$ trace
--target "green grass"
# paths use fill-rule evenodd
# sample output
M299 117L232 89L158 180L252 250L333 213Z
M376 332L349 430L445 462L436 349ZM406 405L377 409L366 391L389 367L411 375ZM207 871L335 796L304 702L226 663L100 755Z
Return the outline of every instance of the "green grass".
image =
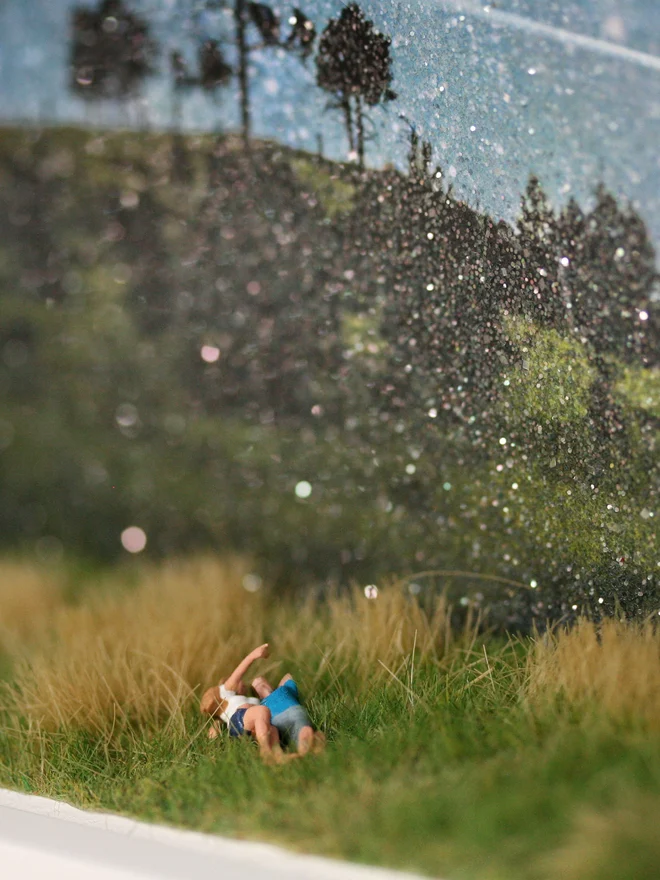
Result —
M430 667L420 670L413 682L414 702L402 685L380 683L357 700L350 673L333 682L329 675L308 702L314 719L329 733L327 753L282 767L264 767L249 741L206 741L197 714L188 714L186 737L155 732L142 740L126 733L110 747L84 731L43 733L31 741L5 730L0 737L0 781L3 785L69 800L81 806L107 809L148 819L235 836L274 840L301 850L428 873L434 876L477 878L554 878L553 858L568 843L582 814L602 814L617 807L622 798L641 809L649 821L649 803L660 820L660 739L592 713L582 718L571 711L531 712L514 697L522 668L510 646L488 656L491 672L476 682L487 664L456 668L441 675ZM640 863L656 864L660 853L652 820L648 822L648 833L636 842L637 863L621 857L617 880L643 880L657 875L640 873Z
M16 563L5 565L0 583L0 619L10 622L0 672L5 678L0 701L0 785L138 817L232 836L271 840L302 851L423 872L432 876L486 880L656 880L660 854L660 628L611 620L596 626L587 622L534 639L507 640L481 633L470 620L459 630L443 597L418 602L395 584L381 584L377 600L367 600L362 591L304 602L243 590L244 561L203 558L165 562L159 567L110 572L103 579L78 577L76 591L60 590L45 618L37 612L52 592L50 571ZM273 655L255 670L276 681L288 669L296 676L314 722L327 733L325 753L277 767L263 765L253 741L222 738L210 743L197 703L201 691L228 671L247 650L268 639Z

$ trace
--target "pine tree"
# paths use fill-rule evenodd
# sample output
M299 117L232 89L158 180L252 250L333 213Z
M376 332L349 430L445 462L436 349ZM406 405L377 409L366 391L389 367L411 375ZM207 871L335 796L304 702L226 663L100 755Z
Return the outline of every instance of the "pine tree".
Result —
M149 33L149 27L146 21L130 11L121 0L102 0L96 10L78 8L74 10L72 20L72 40L70 57L71 79L71 89L86 99L125 99L137 93L147 75L153 73L157 45Z
M514 299L513 305L541 325L559 327L565 322L566 314L559 277L557 258L557 220L537 177L531 176L521 203L521 212L518 220L519 244L521 255L514 282L510 287L510 292Z
M321 37L317 59L317 84L335 97L336 105L343 110L349 144L351 151L357 149L359 167L364 168L365 120L364 105L374 106L383 101L393 100L396 96L390 88L392 77L390 49L391 39L374 30L373 22L367 19L357 4L353 3L344 7L338 19L331 19Z

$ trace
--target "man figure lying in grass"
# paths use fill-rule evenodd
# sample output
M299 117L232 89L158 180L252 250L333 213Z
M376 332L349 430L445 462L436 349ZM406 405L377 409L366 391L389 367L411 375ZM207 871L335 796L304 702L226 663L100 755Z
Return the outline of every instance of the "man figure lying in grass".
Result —
M271 722L277 729L284 743L295 745L299 756L303 756L311 752L317 754L325 749L325 735L320 731L315 730L304 707L300 703L297 686L291 675L287 673L280 682L277 688L273 689L266 679L260 676L253 680L252 687L261 699L261 705L267 707L271 714Z
M203 713L212 716L213 720L209 732L210 739L217 737L219 730L219 718L227 724L231 736L239 736L244 733L253 734L259 743L263 759L281 762L284 758L280 745L280 734L285 741L296 745L299 757L311 752L318 753L325 747L325 737L321 732L315 731L304 708L300 705L297 687L290 674L286 674L274 691L264 677L256 677L251 684L261 700L247 697L243 677L253 662L268 656L269 650L268 644L264 644L247 655L230 676L220 682L218 686L207 690L202 697L200 708Z
M221 679L218 686L210 688L203 694L200 705L202 713L211 716L212 720L208 738L214 738L218 735L220 721L226 722L230 736L237 737L245 734L254 736L258 742L262 758L267 762L281 763L284 759L279 740L279 733L271 723L271 711L266 707L261 705L258 698L247 697L243 677L253 662L268 656L268 644L264 644L247 655L227 679Z

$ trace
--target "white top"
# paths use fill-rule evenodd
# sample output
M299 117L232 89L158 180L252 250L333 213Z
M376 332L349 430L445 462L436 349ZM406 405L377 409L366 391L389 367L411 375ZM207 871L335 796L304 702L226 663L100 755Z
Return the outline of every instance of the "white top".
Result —
M220 716L223 721L228 725L232 716L238 709L247 704L252 705L259 705L261 701L257 698L244 696L236 693L235 691L227 689L223 684L218 686L219 696L221 700L226 700L228 704L226 709Z

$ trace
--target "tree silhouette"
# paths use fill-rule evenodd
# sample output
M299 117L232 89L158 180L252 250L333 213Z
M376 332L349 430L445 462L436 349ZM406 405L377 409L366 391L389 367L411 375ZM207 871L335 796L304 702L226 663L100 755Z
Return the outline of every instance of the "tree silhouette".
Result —
M331 19L321 37L317 59L317 85L335 96L336 106L343 111L350 149L357 151L359 167L364 168L364 104L375 107L379 102L393 100L397 96L390 88L392 78L390 49L391 39L374 30L373 22L367 19L357 4L353 3L344 8L338 19Z
M559 276L559 263L557 259L557 221L544 191L537 177L532 174L521 202L521 211L518 219L519 243L522 254L518 269L512 276L515 281L513 287L517 292L515 307L539 323L557 328L562 326L567 318Z
M251 116L250 105L249 60L251 52L269 48L281 48L300 55L304 62L311 54L317 31L310 19L296 7L288 21L291 29L286 39L282 40L280 18L269 5L248 0L205 0L205 9L231 9L234 21L235 41L238 59L235 72L238 79L240 102L241 128L246 150L250 149ZM199 75L191 75L180 51L171 53L171 66L175 91L192 87L200 87L208 91L227 84L234 71L225 61L219 40L208 38L198 50Z
M596 203L592 211L584 216L575 203L570 203L560 216L558 231L565 266L562 270L563 280L572 307L573 319L582 336L589 340L600 357L617 356L628 362L633 361L641 354L649 366L658 364L658 328L653 293L658 278L655 260L655 252L643 220L632 206L620 207L613 195L601 184L596 191Z
M72 17L72 40L70 57L71 77L71 89L87 99L125 99L135 94L139 89L146 76L152 73L157 47L155 42L150 36L147 22L129 10L121 0L102 0L97 9L75 8Z
M294 8L293 14L289 20L292 29L286 42L286 47L293 50L298 50L305 61L312 52L314 43L316 36L316 28L309 18L298 8Z

